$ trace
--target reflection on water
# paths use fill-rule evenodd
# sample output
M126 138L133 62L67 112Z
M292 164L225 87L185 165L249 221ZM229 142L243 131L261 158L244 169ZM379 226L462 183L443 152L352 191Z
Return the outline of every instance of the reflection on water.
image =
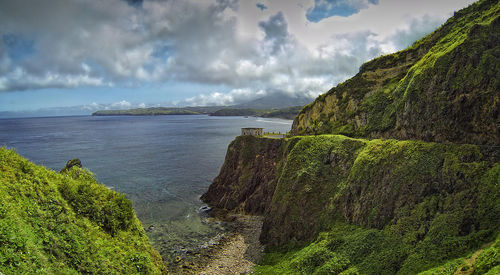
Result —
M212 223L204 223L197 213L202 204L198 199L217 174L223 162L228 144L239 134L242 127L262 127L267 132L287 132L291 126L291 121L278 119L260 118L193 116L181 116L107 117L94 117L93 116L40 118L0 119L0 145L16 149L20 154L36 163L58 171L64 166L67 160L75 158L81 159L83 165L94 173L99 181L107 186L125 194L133 201L136 212L146 228L154 225L154 230L147 232L156 244L163 244L170 247L163 249L165 253L176 247L180 250L190 246L203 245L204 240L220 232L220 225Z

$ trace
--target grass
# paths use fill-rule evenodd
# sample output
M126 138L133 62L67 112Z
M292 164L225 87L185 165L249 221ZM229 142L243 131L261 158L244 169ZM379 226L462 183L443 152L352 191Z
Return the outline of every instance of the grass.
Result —
M365 274L415 274L441 266L446 270L451 270L462 264L462 260L498 235L500 210L500 165L484 155L478 146L431 143L422 141L372 140L355 139L336 135L288 137L283 145L284 156L277 169L276 187L269 210L266 212L262 240L269 244L269 251L257 271L266 274L276 273L319 274L347 272ZM483 266L490 270L497 253L489 252L478 258L478 270Z
M401 269L401 262L409 264L405 258L412 254L411 249L394 236L382 230L368 229L345 223L336 223L330 231L321 233L316 240L303 248L292 250L286 253L276 251L267 253L255 269L255 274L413 274L432 275L439 274L443 275L462 274L461 272L470 271L466 274L497 274L500 261L498 236L495 242L479 249L472 249L462 257L453 258L429 268L421 267L416 270Z
M90 172L77 167L72 168L60 174L36 165L21 157L13 151L0 147L0 244L0 272L4 274L34 274L127 273L160 274L164 269L161 257L151 247L140 222L136 217L130 201L122 195L113 191L98 183Z

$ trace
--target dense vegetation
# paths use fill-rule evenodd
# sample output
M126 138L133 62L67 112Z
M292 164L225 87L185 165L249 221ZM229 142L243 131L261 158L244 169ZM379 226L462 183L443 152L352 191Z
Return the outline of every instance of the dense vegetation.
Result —
M341 134L353 137L412 139L432 141L500 145L500 66L500 3L496 0L482 0L458 12L437 30L405 50L378 58L364 64L357 75L327 92L305 107L294 121L292 132L296 134Z
M273 252L266 254L260 265L256 267L256 274L395 274L423 274L427 275L436 274L500 274L500 236L492 243L488 243L483 246L476 245L477 250L473 249L466 250L460 246L460 240L438 235L432 238L436 239L443 237L448 239L432 244L429 238L425 244L414 247L400 242L400 238L382 230L370 229L344 223L337 223L330 231L321 233L316 240L304 248L293 250L287 253ZM450 251L456 247L461 252ZM446 243L444 247L439 247L442 243ZM434 228L435 232L441 229ZM432 256L437 258L431 260Z
M240 212L264 214L265 219L261 240L268 245L268 251L258 271L263 273L312 274L340 273L347 270L347 274L413 274L435 268L442 274L452 274L459 269L488 271L499 264L498 240L491 246L490 241L500 238L500 151L481 146L432 143L420 141L374 140L355 139L337 135L322 135L276 139L242 136L231 143L221 172L202 199L216 207Z
M307 244L323 231L314 243L294 253L285 255L278 264L269 271L277 272L282 268L289 271L302 271L307 274L313 271L340 271L353 268L363 274L371 273L384 274L413 274L444 264L449 260L465 257L477 250L484 244L494 240L500 227L500 167L498 156L490 156L479 147L472 145L448 145L418 141L370 140L351 139L344 136L293 137L283 145L286 149L285 161L278 165L276 185L271 204L265 216L265 223L261 239L279 251ZM499 261L498 255L489 255Z
M96 182L92 174L76 165L59 173L37 166L10 150L0 148L0 273L7 274L75 274L79 273L102 274L116 273L127 274L139 273L150 274L160 274L164 269L163 263L158 253L151 247L140 222L136 217L130 201L122 195Z

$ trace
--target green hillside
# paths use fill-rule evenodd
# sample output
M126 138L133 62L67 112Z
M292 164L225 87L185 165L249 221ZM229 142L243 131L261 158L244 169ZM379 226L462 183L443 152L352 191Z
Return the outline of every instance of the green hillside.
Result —
M448 145L418 141L374 140L365 140L326 135L313 137L297 137L289 140L284 144L287 154L280 166L271 205L267 210L261 240L272 246L271 251L281 251L285 248L306 247L293 253L286 254L278 261L263 262L279 265L268 270L273 274L282 268L286 271L299 271L309 274L313 272L326 273L333 270L342 271L352 268L363 274L414 274L444 264L448 261L467 257L497 237L500 224L500 163L475 145ZM489 263L500 260L499 255L484 256ZM280 253L266 256L272 258Z
M98 274L161 274L164 268L160 255L151 247L140 222L136 217L130 201L122 195L98 183L90 172L75 166L60 174L36 165L21 157L14 151L0 147L0 273L6 274L77 274L81 273Z
M500 45L500 2L493 0L482 0L458 12L441 27L406 50L380 57L364 64L357 75L327 92L305 107L295 119L292 130L293 134L341 134L353 137L415 139L430 141L500 145Z
M229 146L225 162L218 176L202 199L213 206L233 211L265 215L261 241L268 245L268 253L257 270L264 273L301 274L335 274L349 270L348 274L414 274L442 266L447 270L438 274L452 274L460 268L488 271L500 263L498 236L500 225L500 150L474 145L458 145L411 141L354 139L339 135L321 135L276 139L247 136L238 137Z

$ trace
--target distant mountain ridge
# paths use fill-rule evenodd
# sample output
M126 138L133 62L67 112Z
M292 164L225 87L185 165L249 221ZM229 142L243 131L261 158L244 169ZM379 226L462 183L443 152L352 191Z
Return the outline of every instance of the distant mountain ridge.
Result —
M94 116L139 116L162 115L188 115L207 114L215 116L250 116L273 117L287 119L293 119L299 112L303 106L311 102L310 98L303 96L297 96L284 93L275 93L241 104L229 106L211 106L189 107L160 107L140 108L121 110L100 110L91 114Z
M307 97L302 95L291 95L287 93L280 92L276 92L260 98L243 103L231 106L231 108L242 108L265 109L279 109L298 106L303 106L312 102L312 98Z

